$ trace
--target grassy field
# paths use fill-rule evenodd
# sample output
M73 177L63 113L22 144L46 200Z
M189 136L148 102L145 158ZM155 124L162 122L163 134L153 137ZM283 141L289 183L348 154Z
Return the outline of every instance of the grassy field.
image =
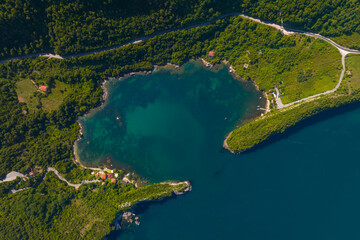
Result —
M50 90L47 94L42 97L41 101L43 109L48 111L55 110L60 106L64 99L71 90L71 89L68 85L64 83L59 81L55 81L54 87L50 89Z
M350 71L351 75L348 75L346 72L345 76L344 83L347 83L349 86L351 90L359 89L360 87L360 55L348 55L346 59L346 63L347 71Z
M315 40L310 46L302 50L309 58L300 60L293 68L292 71L286 72L280 75L279 77L282 82L279 89L283 96L282 101L284 104L329 90L334 88L339 80L341 69L341 56L338 50L332 47L327 43L321 40ZM299 81L300 75L303 73L309 75L305 81L301 82Z
M219 33L217 38L211 41L209 50L215 51L215 57L204 56L206 60L215 63L221 60L227 60L233 67L238 75L246 79L250 79L256 82L260 89L266 92L271 92L275 86L280 90L283 103L288 103L329 90L334 88L338 82L342 67L341 62L341 56L338 50L328 43L322 40L309 37L301 34L283 35L276 29L239 18L234 18L233 23L226 28L223 32Z
M69 85L59 81L55 81L54 86L46 93L41 93L37 91L37 87L32 82L30 79L25 79L16 83L16 90L18 97L19 102L26 102L27 106L30 111L35 111L40 108L42 108L47 111L56 110L60 105L63 101L66 96L72 91Z
M40 100L40 93L37 92L37 88L32 82L30 79L25 79L16 83L16 90L18 97L19 102L24 102L28 105L27 106L30 111L34 111L38 109L37 108L41 107Z

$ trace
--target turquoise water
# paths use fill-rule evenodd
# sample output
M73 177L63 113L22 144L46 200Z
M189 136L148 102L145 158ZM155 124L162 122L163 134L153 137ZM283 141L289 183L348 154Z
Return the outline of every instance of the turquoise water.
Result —
M143 176L153 181L161 181L167 179L189 179L193 185L193 192L163 202L140 206L136 209L141 218L141 225L133 229L112 235L111 239L243 239L253 240L281 239L360 239L360 203L360 151L358 137L360 133L360 110L353 110L322 121L314 121L309 125L253 152L239 155L233 155L220 149L224 135L253 111L254 113L261 100L259 93L252 88L232 79L225 68L216 73L192 63L185 66L184 72L168 71L164 70L148 76L137 76L124 81L111 83L110 99L105 107L82 120L86 131L85 137L79 144L80 156L83 161L89 163L96 163L110 159L113 165L121 165L134 169ZM121 116L121 123L116 122L116 116Z
M108 83L109 95L107 102L100 111L95 111L84 118L80 119L85 131L84 137L77 143L79 158L85 165L113 164L113 167L134 170L143 177L153 182L175 179L179 180L192 178L200 173L204 174L203 169L209 162L209 158L213 159L213 154L221 156L222 142L226 134L237 125L241 123L241 117L255 113L259 114L258 106L263 103L262 94L257 91L251 83L245 83L234 79L223 65L218 67L216 72L203 68L201 64L197 62L187 63L180 71L172 68L162 69L148 76L136 76L120 81L113 81ZM220 160L212 161L220 166L224 163Z

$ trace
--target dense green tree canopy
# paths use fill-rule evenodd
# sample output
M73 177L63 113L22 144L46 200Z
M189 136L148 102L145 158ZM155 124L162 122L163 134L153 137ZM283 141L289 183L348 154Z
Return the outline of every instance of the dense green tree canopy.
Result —
M187 26L191 24L207 21L225 13L234 12L242 12L251 16L281 24L283 22L285 26L313 31L332 37L349 35L360 32L360 21L359 17L360 5L359 1L353 0L332 0L326 1L302 0L298 1L282 0L277 1L267 0L226 0L222 1L200 0L158 0L154 1L142 0L126 1L122 0L86 1L74 0L70 1L30 0L4 0L0 5L0 31L2 35L0 42L0 58L15 56L44 51L57 53L63 55L77 53L95 49L117 45L139 37L149 35L164 30ZM353 47L360 47L360 45L349 41L338 40L343 44Z

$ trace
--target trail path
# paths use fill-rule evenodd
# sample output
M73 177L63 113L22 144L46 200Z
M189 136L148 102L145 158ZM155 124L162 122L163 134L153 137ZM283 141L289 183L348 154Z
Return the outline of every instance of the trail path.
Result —
M245 15L241 13L237 12L232 13L224 14L210 21L201 24L197 24L186 27L161 31L155 34L154 34L136 39L123 44L82 53L63 56L51 54L52 53L41 53L33 54L1 60L0 59L0 64L10 61L34 57L42 57L62 59L67 59L75 57L79 57L91 55L98 53L112 50L117 49L123 47L127 45L136 44L145 40L167 33L180 30L185 30L208 25L214 23L218 20L226 17L233 16L239 16L277 29L286 35L298 33L307 35L312 37L321 39L329 43L335 47L339 50L342 56L342 62L343 68L340 77L339 81L335 88L331 90L311 96L298 100L288 104L283 104L281 101L280 95L277 89L276 102L279 109L285 108L294 104L298 103L318 97L327 94L335 92L340 86L344 76L345 70L345 56L350 53L356 54L360 54L359 50L350 49L342 46L334 42L334 41L319 34L309 32L301 30L294 29L281 26L277 24L265 21Z

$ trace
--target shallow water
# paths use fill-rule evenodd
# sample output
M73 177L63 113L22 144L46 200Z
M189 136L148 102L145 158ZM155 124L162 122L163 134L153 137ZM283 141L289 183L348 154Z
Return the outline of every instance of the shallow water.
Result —
M251 153L236 155L220 150L224 135L244 118L256 110L261 95L252 88L232 79L225 69L216 73L204 69L191 63L186 65L183 72L164 70L148 76L137 76L122 82L112 82L109 101L103 109L82 120L86 131L85 137L79 145L81 160L97 163L102 155L110 157L114 165L121 162L154 182L169 179L189 179L193 185L193 192L160 203L156 203L137 208L141 218L141 225L130 230L111 235L111 239L245 239L253 240L274 239L359 239L360 193L360 151L358 137L360 133L360 110L354 110L313 124L275 142ZM123 125L116 124L116 115L121 115ZM97 149L95 141L100 145ZM212 78L221 80L208 80Z
M216 72L203 68L199 62L192 62L187 64L180 70L170 68L162 69L148 76L136 76L120 81L113 81L108 83L109 97L104 107L81 119L85 132L84 137L77 144L78 154L82 162L87 165L97 165L101 163L110 163L119 168L127 168L136 172L151 181L162 181L170 179L189 179L198 174L203 175L203 165L207 165L214 156L222 156L222 142L225 136L236 124L240 124L241 118L255 113L259 114L257 107L263 100L261 95L250 82L241 82L233 78L224 65L218 67ZM222 164L221 160L214 159L214 164Z

